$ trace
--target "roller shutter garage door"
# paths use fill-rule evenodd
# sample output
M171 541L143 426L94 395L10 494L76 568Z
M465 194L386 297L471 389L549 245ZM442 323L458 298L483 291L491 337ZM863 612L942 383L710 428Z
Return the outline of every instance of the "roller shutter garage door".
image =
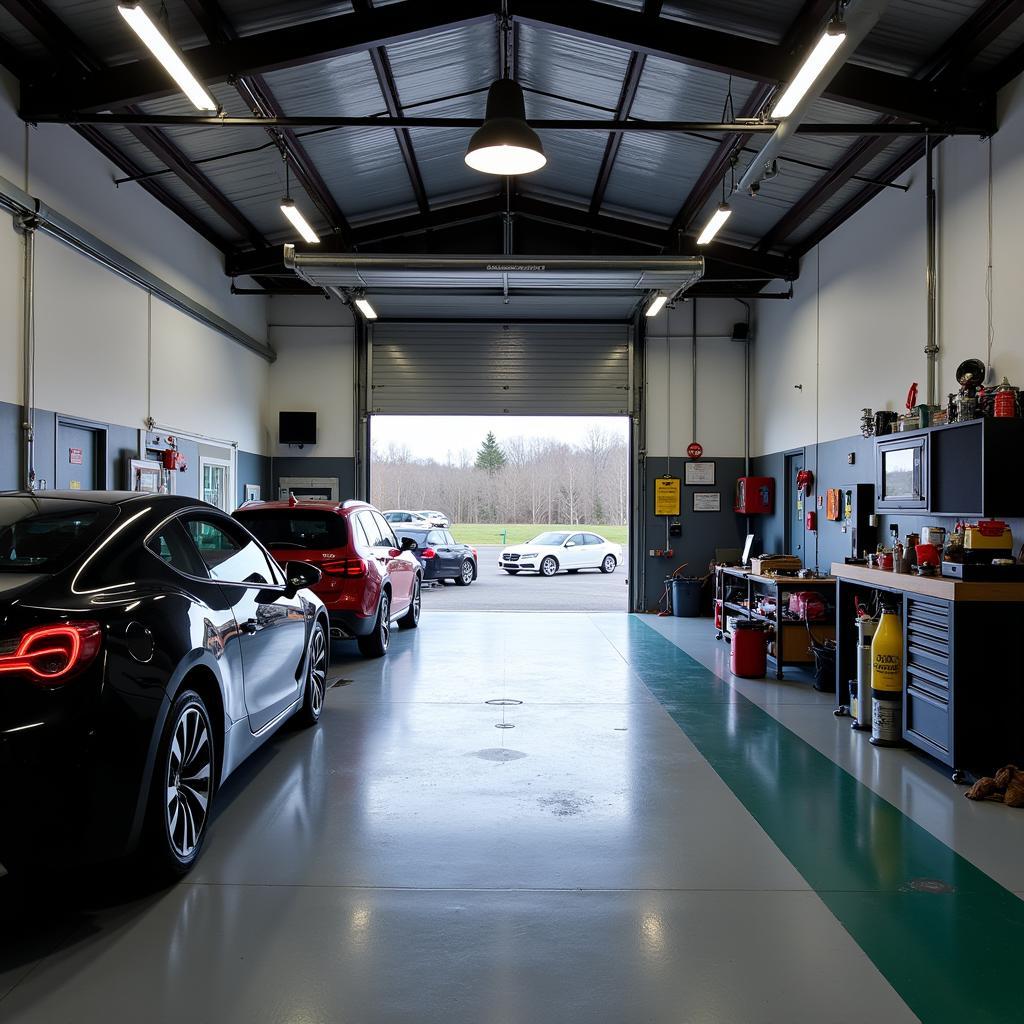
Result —
M370 340L370 412L379 414L556 415L622 415L631 412L630 327L624 324L394 324L373 325Z

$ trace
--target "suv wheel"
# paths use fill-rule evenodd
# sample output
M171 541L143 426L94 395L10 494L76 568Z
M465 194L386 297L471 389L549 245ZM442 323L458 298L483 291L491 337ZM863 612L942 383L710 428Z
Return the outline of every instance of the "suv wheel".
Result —
M408 611L402 618L398 620L400 627L407 629L416 629L420 620L422 596L421 598L421 578L417 576L414 582L412 597Z
M455 580L456 584L462 586L467 586L471 584L475 577L475 572L474 565L471 559L465 559L461 564L459 576Z
M386 655L389 646L391 626L390 621L390 604L389 593L385 590L381 596L378 612L373 631L366 636L358 638L358 645L361 653L369 657L381 657Z

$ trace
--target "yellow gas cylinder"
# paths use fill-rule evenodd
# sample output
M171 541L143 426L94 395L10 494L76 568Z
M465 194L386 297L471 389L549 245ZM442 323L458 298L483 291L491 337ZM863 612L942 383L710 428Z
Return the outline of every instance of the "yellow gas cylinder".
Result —
M881 618L871 644L871 663L872 733L870 743L880 746L902 746L903 637L901 619L893 607L883 607Z

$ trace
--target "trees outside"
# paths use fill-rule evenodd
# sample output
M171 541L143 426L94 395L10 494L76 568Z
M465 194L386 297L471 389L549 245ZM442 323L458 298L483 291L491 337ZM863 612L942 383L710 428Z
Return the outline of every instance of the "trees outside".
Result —
M625 525L628 517L628 444L607 431L596 427L579 446L548 438L512 438L500 443L492 431L487 433L474 457L471 449L448 457L446 462L413 457L406 446L374 447L372 454L372 501L378 508L442 509L454 522Z

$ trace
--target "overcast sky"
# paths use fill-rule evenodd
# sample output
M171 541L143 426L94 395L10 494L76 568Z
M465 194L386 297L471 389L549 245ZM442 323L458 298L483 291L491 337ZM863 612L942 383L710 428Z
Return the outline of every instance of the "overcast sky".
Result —
M493 431L500 442L510 438L551 438L574 444L581 444L591 427L598 425L610 434L625 441L628 437L628 417L616 417L405 416L374 415L371 422L371 438L373 446L386 450L390 444L407 446L414 458L432 458L439 462L458 461L459 452L466 450L474 456L488 431Z

